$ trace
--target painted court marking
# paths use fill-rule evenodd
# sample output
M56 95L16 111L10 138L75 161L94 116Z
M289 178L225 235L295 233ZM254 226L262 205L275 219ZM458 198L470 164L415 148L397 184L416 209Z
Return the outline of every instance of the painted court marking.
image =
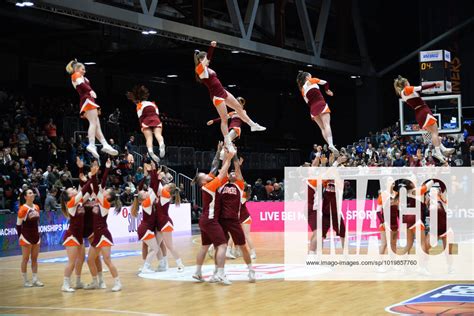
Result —
M118 310L106 309L84 308L71 308L53 307L31 306L0 306L0 309L19 309L42 310L54 310L73 311L96 312L102 312L122 314L135 315L145 315L154 316L165 315L163 314L148 313L142 312L130 311Z
M290 272L293 277L299 274L306 276L309 274L321 274L328 273L332 269L325 267L319 267L308 272L308 271L304 265L272 264L254 264L253 267L257 282L261 280L280 280L285 278L285 274ZM192 276L196 270L196 266L186 266L184 272L177 272L177 269L171 268L164 272L144 273L140 273L139 277L147 279L167 281L175 281L196 282L196 280L192 278ZM225 264L225 272L229 280L234 281L249 281L248 274L248 267L244 264ZM202 265L202 277L207 280L213 275L214 265Z

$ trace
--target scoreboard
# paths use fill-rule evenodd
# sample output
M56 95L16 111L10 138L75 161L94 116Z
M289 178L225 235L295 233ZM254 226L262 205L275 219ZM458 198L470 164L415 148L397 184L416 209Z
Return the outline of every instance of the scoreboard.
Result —
M451 93L452 90L451 81L450 65L451 61L451 53L446 50L433 50L429 51L421 51L419 55L420 65L420 80L422 84L436 83L440 83L441 87L436 87L428 90L424 90L424 93L428 94L441 93Z

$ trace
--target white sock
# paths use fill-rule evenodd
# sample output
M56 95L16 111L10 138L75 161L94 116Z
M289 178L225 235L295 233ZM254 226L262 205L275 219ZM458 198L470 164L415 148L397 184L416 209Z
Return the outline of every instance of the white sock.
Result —
M94 284L98 284L98 277L96 276L94 277L92 277L92 283Z
M37 275L37 273L32 273L32 281L34 282L38 280Z
M147 147L147 150L149 154L154 154L153 149L153 147Z
M64 277L63 284L65 287L70 287L70 278L68 277Z
M441 154L440 147L435 147L434 149L435 153L440 154Z
M98 279L100 283L103 282L103 272L98 272Z
M167 256L163 256L162 258L163 262L168 263L168 261Z
M197 275L201 275L202 273L202 265L196 265L196 273Z
M251 126L255 126L256 124L254 121L249 118L248 125Z
M328 139L327 139L329 147L334 147L333 142L333 137L328 137Z
M24 282L27 282L28 280L27 273L22 273L22 275Z
M81 276L80 275L76 275L76 284L81 283Z
M89 139L89 145L94 146L95 146L95 136L91 137Z
M232 143L231 138L229 134L227 134L224 138L225 145L226 144L230 144Z
M175 260L177 261L176 262L177 266L183 265L182 260L183 259L179 258Z
M104 146L108 145L108 144L105 138L101 140L100 139L100 143Z
M221 276L224 275L224 268L218 268L217 271L217 275Z
M120 282L120 280L118 276L115 278L114 279L115 284L119 284Z
M247 264L249 270L252 270L253 268L251 263L249 264Z

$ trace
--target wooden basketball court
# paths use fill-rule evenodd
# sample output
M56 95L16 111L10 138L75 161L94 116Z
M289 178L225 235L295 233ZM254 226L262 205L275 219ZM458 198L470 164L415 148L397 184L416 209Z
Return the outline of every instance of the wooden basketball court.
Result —
M136 255L114 259L123 284L123 291L115 293L110 291L112 280L110 274L106 272L104 277L109 289L91 291L79 290L74 293L64 293L60 291L63 278L63 263L39 263L39 277L45 284L45 288L23 288L20 270L20 256L0 258L0 314L70 315L140 315L163 314L193 315L248 314L289 314L354 315L384 315L386 307L448 283L449 282L399 282L389 281L367 282L335 282L331 281L303 282L276 280L259 280L254 284L243 281L236 281L230 286L205 283L201 284L190 281L166 281L145 279L137 276L138 267L142 264L141 256ZM257 264L283 264L283 234L273 233L254 233L253 237L257 247ZM175 242L179 249L184 262L188 266L194 265L195 255L199 246L200 236L176 237ZM113 251L139 251L142 246L138 243L115 245ZM39 259L65 257L65 250L41 253ZM84 266L83 275L84 282L90 282L89 270ZM243 259L239 258L226 263L243 263ZM175 266L174 260L170 259L171 272ZM206 264L213 264L212 259L207 259ZM28 273L31 278L31 271L29 266Z

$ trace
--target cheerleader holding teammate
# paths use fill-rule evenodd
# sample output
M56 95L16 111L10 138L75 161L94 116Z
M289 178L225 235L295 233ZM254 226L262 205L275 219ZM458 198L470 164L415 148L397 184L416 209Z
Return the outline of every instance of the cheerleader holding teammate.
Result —
M198 173L193 180L193 183L197 183L201 187L203 210L199 220L199 225L201 232L201 238L202 246L196 257L196 272L192 277L200 282L204 282L202 275L202 267L207 252L210 245L213 244L216 250L215 260L217 273L213 279L225 285L230 285L231 283L227 278L224 271L225 257L227 242L224 232L218 221L219 216L216 212L215 205L216 193L218 189L227 175L231 160L234 154L227 152L221 169L218 171L218 175L216 176L219 164L219 153L222 148L222 142L219 142L216 154L212 163L210 174Z
M102 182L97 189L97 178L93 177L94 190L96 191L98 205L94 207L93 211L94 215L93 225L94 233L94 238L89 250L88 263L91 274L93 279L92 283L86 286L85 289L95 289L99 288L99 284L97 276L98 272L95 262L97 257L102 254L104 262L108 267L114 280L113 292L120 291L122 287L117 270L111 259L111 246L113 246L113 240L110 231L108 230L107 221L108 214L114 203L114 205L116 212L120 212L120 206L119 198L112 189L105 189L105 184L108 172L111 166L111 162L109 158L106 163L106 169L102 178Z
M21 272L23 277L24 287L42 287L45 285L37 278L38 268L38 261L37 263L40 247L40 238L38 224L40 216L40 209L38 205L34 204L35 196L34 191L29 188L20 193L20 201L21 205L18 212L16 228L19 238L19 243L21 247L22 251ZM32 281L28 281L27 274L27 264L31 257Z
M84 213L84 221L82 241L79 254L76 261L75 267L76 283L74 289L83 289L85 285L81 281L82 268L85 261L85 254L86 250L85 247L86 243L92 244L93 238L93 214L92 210L96 203L95 199L96 195L91 185L90 190L84 194L82 204L78 206L78 209L83 209ZM88 179L84 174L84 163L78 156L76 161L79 171L79 176L80 188L87 184ZM103 281L102 264L100 257L97 258L95 263L98 271L99 287L105 289L106 287ZM97 162L94 162L90 168L98 168Z
M160 248L155 237L156 217L156 212L154 208L155 202L158 198L155 192L158 190L158 181L157 174L154 163L152 161L151 165L145 164L144 168L145 172L149 172L151 176L150 185L145 192L143 188L144 181L146 177L140 182L138 189L138 193L135 197L131 210L132 216L137 217L140 204L142 206L143 218L137 230L139 240L143 242L143 244L147 245L146 257L144 258L145 262L141 271L141 273L151 273L155 272L151 267L151 263L155 257L160 261L162 258Z
M194 56L196 80L200 83L204 84L208 89L210 94L211 99L221 119L221 131L224 137L225 146L229 151L234 152L236 148L233 148L230 136L228 134L228 126L227 122L228 118L227 107L228 106L237 112L240 118L250 126L252 131L263 131L267 129L252 121L243 109L241 104L231 93L224 89L215 71L208 67L212 59L213 51L217 44L215 41L212 41L207 53L197 50L195 51Z
M339 153L333 143L333 138L330 123L330 110L320 90L319 85L324 86L326 94L329 96L334 96L333 92L329 89L329 85L327 81L312 77L310 73L301 71L298 74L296 79L298 87L303 97L310 109L311 119L318 125L321 130L323 137L327 143L331 152L337 157Z
M424 135L425 140L431 136L431 142L434 147L433 157L434 157L444 164L446 161L443 155L448 156L454 152L454 148L447 149L441 142L438 129L437 121L427 104L420 96L419 92L436 87L440 87L439 83L428 84L420 86L410 86L409 80L399 75L394 81L394 86L396 94L401 97L401 99L407 103L409 107L415 111L415 116L420 128L425 130L428 132Z
M176 261L177 268L177 272L184 272L184 265L177 250L175 248L173 244L172 233L174 231L173 222L168 213L171 200L173 198L177 207L179 207L180 201L179 191L174 183L169 183L164 185L160 184L158 191L158 198L156 202L156 235L157 245L164 243L165 247L171 252ZM167 260L165 256L164 259L160 261L159 270L167 270ZM158 180L162 180L159 177Z
M165 146L164 139L162 135L162 130L163 128L162 123L159 117L159 110L155 103L147 100L149 96L149 90L143 85L141 86L135 86L131 91L127 92L127 98L136 104L137 113L140 123L141 130L146 140L146 146L150 157L157 163L161 160L153 153L153 136L157 139L159 146L159 154L162 159L165 155Z
M68 258L68 262L64 271L64 280L61 290L64 292L76 292L71 286L70 278L82 249L83 241L84 217L85 210L82 206L84 196L85 196L90 189L93 180L90 179L82 188L79 192L74 188L69 188L61 193L61 210L64 216L69 219L69 227L65 234L64 239L63 246L65 246ZM98 166L91 168L91 176L94 177L98 170Z
M118 155L118 151L112 148L107 142L101 130L99 115L100 106L94 102L97 97L96 93L92 90L89 80L84 76L86 72L84 64L81 63L76 60L72 60L66 65L66 70L71 76L72 84L80 96L80 115L83 119L84 117L89 121L88 136L89 143L86 148L96 159L100 158L95 145L95 138L97 138L103 146L101 150L102 151L110 155L114 156Z

